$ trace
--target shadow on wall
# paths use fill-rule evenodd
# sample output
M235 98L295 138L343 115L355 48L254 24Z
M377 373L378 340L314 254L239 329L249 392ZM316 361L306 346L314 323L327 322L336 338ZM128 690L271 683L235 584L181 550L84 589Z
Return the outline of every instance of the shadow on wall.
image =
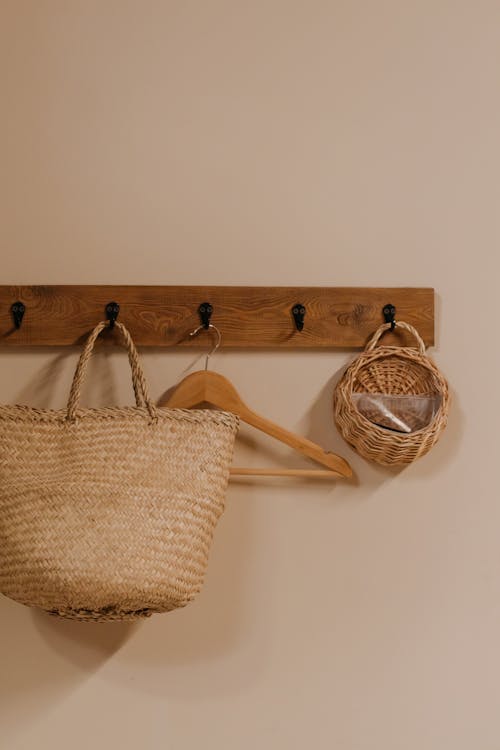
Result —
M36 627L30 610L0 596L0 616L3 634L0 644L0 659L2 666L2 677L0 681L0 722L2 726L2 738L6 743L12 732L16 731L16 736L29 715L31 725L44 715L93 674L107 658L120 648L129 635L130 629L125 630L114 624L93 633L92 643L87 639L74 643L73 648L78 657L70 662L62 654L45 647L44 639ZM85 669L77 668L76 663L85 664Z

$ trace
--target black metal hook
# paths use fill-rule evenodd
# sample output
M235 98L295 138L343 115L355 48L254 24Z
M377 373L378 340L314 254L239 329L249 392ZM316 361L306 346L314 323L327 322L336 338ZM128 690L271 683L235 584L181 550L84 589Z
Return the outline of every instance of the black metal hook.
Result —
M297 331L302 331L304 327L304 319L306 311L305 306L300 303L296 303L292 308L292 313L295 323Z
M396 324L395 318L396 310L395 306L391 304L384 305L383 312L384 318L386 323L391 323L391 331L394 331Z
M208 329L210 324L210 319L213 312L213 306L208 302L204 302L199 305L198 311L203 328Z
M26 309L25 305L21 301L17 301L11 305L11 312L13 317L15 329L20 329L22 322Z
M107 318L109 321L109 329L113 329L119 313L120 307L118 303L114 302L111 302L107 304L105 309Z

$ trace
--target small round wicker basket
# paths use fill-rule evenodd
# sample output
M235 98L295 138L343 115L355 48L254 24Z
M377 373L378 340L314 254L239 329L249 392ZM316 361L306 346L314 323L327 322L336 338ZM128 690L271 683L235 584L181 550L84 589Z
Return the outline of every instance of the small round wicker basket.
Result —
M410 463L428 452L437 441L446 425L450 401L448 383L436 366L425 354L425 344L414 327L398 320L397 326L410 332L416 338L417 348L394 346L376 346L383 334L392 327L390 323L380 326L367 345L365 351L354 360L344 373L334 392L334 413L335 421L344 439L364 458L386 466ZM360 409L360 397L368 403L390 398L398 404L399 416L407 431L390 428L387 423L368 408ZM436 404L424 426L415 419L415 404L424 402Z

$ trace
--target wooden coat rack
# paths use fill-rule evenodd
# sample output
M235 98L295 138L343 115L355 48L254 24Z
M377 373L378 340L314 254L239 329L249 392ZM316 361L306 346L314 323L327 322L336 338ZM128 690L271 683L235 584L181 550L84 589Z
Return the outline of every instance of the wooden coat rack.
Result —
M159 347L191 346L206 347L206 337L189 337L190 332L208 319L222 332L222 348L271 348L275 349L322 348L362 348L371 334L384 320L384 307L394 305L397 318L416 326L428 347L434 343L434 289L428 288L185 286L62 285L58 286L0 286L0 346L6 348L28 346L64 346L81 344L98 321L106 318L106 307L116 302L120 321L124 323L138 346ZM386 343L407 343L404 333L396 327L395 332L387 336Z

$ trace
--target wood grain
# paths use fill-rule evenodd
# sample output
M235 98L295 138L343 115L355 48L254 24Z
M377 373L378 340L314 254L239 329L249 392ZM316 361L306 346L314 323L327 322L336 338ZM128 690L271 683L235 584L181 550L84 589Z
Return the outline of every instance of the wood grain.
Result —
M189 333L199 325L198 306L204 301L210 302L214 309L211 322L221 330L223 348L356 348L364 346L368 338L383 321L382 309L387 302L396 305L396 319L405 320L416 327L427 345L434 344L434 292L432 288L312 287L160 286L71 285L67 286L0 286L0 347L36 346L64 346L80 344L97 322L105 318L105 305L113 300L120 304L119 320L125 324L138 346L162 347L183 346L207 348L207 336L189 337ZM21 300L27 309L21 328L15 330L10 309L12 303ZM296 331L291 310L296 302L306 306L304 330ZM396 334L385 337L383 342L407 343L407 339L396 330ZM115 337L112 333L104 338L113 343Z

